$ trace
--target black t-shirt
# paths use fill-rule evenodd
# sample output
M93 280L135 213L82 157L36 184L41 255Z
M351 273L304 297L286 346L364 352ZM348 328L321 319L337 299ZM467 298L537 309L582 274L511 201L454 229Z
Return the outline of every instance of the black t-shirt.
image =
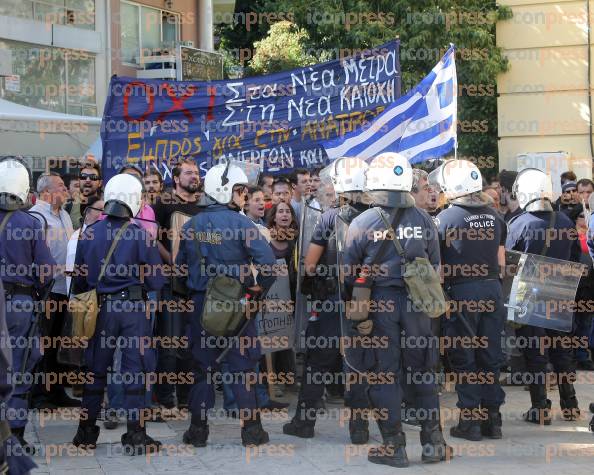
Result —
M495 210L487 206L479 207L466 207L455 205L442 211L436 218L436 224L439 231L442 262L444 266L444 280L457 282L471 280L479 280L497 278L499 274L498 251L499 247L505 245L507 230L505 223Z
M192 216L201 211L197 201L193 202L186 201L173 191L168 191L160 195L152 206L155 213L155 218L160 227L159 232L159 240L170 253L171 251L170 232L169 234L170 227L171 215L177 211Z

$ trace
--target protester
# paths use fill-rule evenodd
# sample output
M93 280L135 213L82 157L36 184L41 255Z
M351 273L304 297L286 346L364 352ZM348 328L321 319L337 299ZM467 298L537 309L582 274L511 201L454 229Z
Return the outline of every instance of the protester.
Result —
M292 186L290 180L284 177L279 177L274 180L272 187L272 196L271 201L272 205L278 204L280 202L290 203L292 198Z
M577 178L576 174L572 171L565 171L567 172L563 172L560 176L560 180L561 186L568 182L574 182L578 179Z
M580 205L578 196L577 191L577 183L574 181L566 181L562 186L562 194L555 203L554 209L557 211L561 211L568 215L572 212L571 211Z
M154 209L144 200L145 195L144 192L140 210L135 217L134 222L139 226L145 229L149 234L152 239L156 239L157 237L158 226L156 222ZM119 174L129 174L134 176L139 179L140 182L143 183L143 173L141 168L134 166L126 165L120 169Z
M291 292L291 299L294 303L296 297L297 271L295 264L295 257L297 240L299 232L297 217L292 207L285 202L279 202L272 207L266 214L266 222L271 238L270 245L276 259L284 259L286 264ZM276 373L295 374L295 355L293 350L283 350L273 354L273 362ZM281 387L277 386L276 396L282 396L284 393Z
M101 178L101 170L99 165L93 161L87 161L80 170L80 196L79 194L80 200L74 200L70 213L69 212L71 220L75 229L77 229L81 226L84 213L89 198L93 196L100 196L102 183Z
M258 186L260 186L264 194L264 199L267 210L272 206L272 186L274 181L274 177L269 174L261 174L259 178Z
M68 302L68 293L66 285L66 277L63 271L66 264L68 242L73 232L72 222L67 212L62 208L68 197L68 191L61 177L56 173L51 172L40 176L37 182L37 192L39 196L36 203L29 211L40 218L42 225L47 226L46 241L53 258L62 271L56 273L53 287L50 296L53 311L44 319L42 324L43 334L52 338L56 338L60 336L64 326ZM33 391L33 406L39 409L55 409L59 407L75 407L80 405L79 401L68 396L65 391L63 384L58 383L50 387L43 384L36 385ZM42 362L43 372L47 375L48 373L59 374L63 371L57 360L58 346L53 345L45 351Z
M576 186L577 184L577 189L578 199L579 203L586 206L586 208L589 208L589 201L590 197L594 191L594 182L589 179L585 178L577 181Z
M266 212L265 203L265 195L263 189L260 187L250 186L252 187L248 187L248 197L247 204L245 209L245 213L255 224L264 226L264 219L263 219Z
M428 182L428 173L421 169L415 168L413 171L413 179L411 193L415 201L415 206L426 211L430 210L432 197L431 188Z
M519 205L517 198L512 191L514 183L518 173L515 171L502 170L499 175L499 179L501 186L501 210L504 214L504 221L507 223L513 218L523 212Z
M163 178L161 174L154 168L149 168L144 175L143 180L144 185L145 189L145 199L147 203L151 205L155 204L156 200L160 195L163 191Z
M184 159L177 163L172 172L174 184L173 190L162 193L156 200L154 206L155 216L159 227L158 238L158 246L163 261L167 264L172 264L172 237L174 232L180 232L171 228L171 220L173 213L179 212L189 216L194 216L201 210L198 200L198 195L200 180L198 168L194 160ZM161 291L160 300L169 304L161 306L161 310L157 316L157 335L163 337L178 337L185 334L187 314L177 310L188 296L184 294L185 289L176 285L171 276ZM187 372L191 369L192 361L187 348L183 349L166 348L162 344L157 351L158 358L157 369L161 373ZM154 387L156 401L166 409L187 407L190 388L188 384L174 385L164 381Z
M64 204L64 208L69 215L75 202L79 202L80 198L80 179L78 175L71 174L64 176L64 182L68 189L69 197L65 205Z
M298 219L301 215L303 203L311 196L311 180L310 171L303 169L296 169L291 178L293 187L292 198L290 203Z
M319 168L314 168L311 172L310 190L312 190L310 192L312 196L316 196L316 195L321 184L320 173L321 169Z

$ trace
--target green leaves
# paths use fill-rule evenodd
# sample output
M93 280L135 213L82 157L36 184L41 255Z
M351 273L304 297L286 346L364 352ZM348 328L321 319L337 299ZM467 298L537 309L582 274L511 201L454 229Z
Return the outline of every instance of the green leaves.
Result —
M250 64L250 74L260 74L298 67L340 57L362 49L374 47L400 36L401 44L402 92L406 92L423 78L433 67L451 43L455 43L457 50L456 60L459 85L459 157L495 157L493 170L482 170L487 174L496 173L497 138L496 83L498 75L507 70L508 64L495 42L495 22L511 18L511 8L497 6L494 0L309 0L251 0L249 4L252 11L282 14L296 26L289 26L290 22L282 22L281 26L261 24L242 35L237 27L233 31L234 36L222 35L225 47L245 47L246 35L253 38L254 55Z

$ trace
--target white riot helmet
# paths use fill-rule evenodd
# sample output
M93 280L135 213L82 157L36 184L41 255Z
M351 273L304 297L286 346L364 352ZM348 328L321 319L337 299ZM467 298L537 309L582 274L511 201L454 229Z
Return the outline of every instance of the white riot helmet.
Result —
M379 155L372 160L365 175L366 176L365 191L399 191L410 192L412 188L413 177L412 168L407 158L400 154L391 152L387 152Z
M104 193L104 214L111 216L125 218L130 218L136 216L140 210L141 206L143 188L143 184L136 176L128 174L118 174L111 178L105 186Z
M0 209L10 211L18 209L22 207L27 203L29 191L29 186L30 182L28 169L21 160L15 157L7 157L0 161Z
M428 180L430 185L438 187L444 194L447 200L450 201L478 192L482 191L482 176L478 167L470 161L464 160L448 160L435 170L429 174Z
M540 211L552 211L553 187L551 177L539 169L532 168L528 168L519 172L512 188L512 193L517 201L521 209L527 212Z
M327 167L330 173L330 178L334 187L335 193L340 194L350 192L363 192L365 188L366 179L365 175L370 166L362 159L355 157L342 157L335 160L332 164ZM324 169L320 174L320 176L324 173Z
M204 180L204 190L206 195L218 203L227 205L231 203L233 194L233 186L241 184L248 185L249 181L247 176L243 169L235 164L228 162L218 164L209 169L206 174Z

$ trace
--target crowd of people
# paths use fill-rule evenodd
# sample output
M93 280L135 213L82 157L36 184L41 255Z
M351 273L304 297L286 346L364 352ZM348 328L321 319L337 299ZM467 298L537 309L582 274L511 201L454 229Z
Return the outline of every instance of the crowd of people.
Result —
M209 433L208 412L215 404L215 389L222 391L226 414L240 419L243 445L259 445L270 440L260 418L261 411L285 411L289 404L275 400L287 391L299 391L295 415L282 429L286 435L313 438L316 415L327 399L342 398L351 411L349 431L352 444L367 444L369 436L367 411L374 411L384 442L368 454L371 462L399 466L408 466L402 421L420 424L424 462L437 462L453 456L442 434L436 371L485 375L483 383L456 380L460 419L450 435L473 441L502 437L500 407L506 398L499 377L501 371L521 371L534 377L523 382L530 390L531 406L525 421L548 425L553 420L547 380L537 376L556 373L564 419L577 420L579 411L574 385L577 369L594 371L594 307L578 306L570 335L582 344L569 348L520 348L520 353L503 348L500 337L511 332L529 339L568 335L559 331L527 325L506 325L501 284L507 249L585 264L575 301L590 301L594 291L593 250L588 230L593 182L567 171L561 177L561 197L553 203L551 178L536 170L519 172L504 171L487 181L476 166L462 160L449 161L429 174L396 154L384 154L367 163L354 158L337 160L330 175L336 198L329 208L319 170L300 169L287 176L263 174L252 184L239 164L223 163L210 168L202 180L195 160L181 160L172 170L172 183L167 187L158 169L127 165L106 182L96 161L88 160L73 174L44 173L35 182L35 193L29 192L30 173L17 157L0 160L0 249L6 316L14 369L3 369L14 389L2 407L2 419L7 422L23 456L35 454L35 447L24 440L29 408L52 411L62 407L82 407L74 445L95 448L102 418L105 430L128 424L121 442L131 455L159 450L160 443L146 434L146 422L159 422L184 412L191 423L182 440L199 448L206 445ZM298 288L311 300L333 301L329 311L309 312L304 334L324 339L374 336L389 344L368 349L315 346L277 351L267 363L254 342L238 348L225 333L222 346L205 343L210 333L206 322L215 290L215 277L223 275L240 281L244 308L263 300L278 275L269 271L281 260L294 302ZM440 272L448 300L459 303L492 302L489 310L466 310L433 320L410 303L412 291L403 267L422 258ZM99 312L90 337L73 346L76 334L69 304L73 297L93 290L97 293ZM450 348L442 362L431 348L406 347L401 336L414 338L484 337L487 346ZM363 294L368 302L393 302L393 307L370 310L349 322L343 302L354 301ZM310 242L299 242L304 206L321 212ZM334 267L338 261L352 269L377 264L385 273L320 274L321 266ZM240 337L258 341L253 314L240 331ZM362 374L398 375L379 385L360 378ZM482 239L468 238L467 230L487 229ZM273 383L273 374L296 375L282 384ZM548 229L574 231L549 238ZM15 370L40 377L14 379ZM455 273L466 266L483 273ZM315 374L332 374L333 378L314 378ZM547 229L546 239L533 232ZM213 379L214 372L230 377Z

